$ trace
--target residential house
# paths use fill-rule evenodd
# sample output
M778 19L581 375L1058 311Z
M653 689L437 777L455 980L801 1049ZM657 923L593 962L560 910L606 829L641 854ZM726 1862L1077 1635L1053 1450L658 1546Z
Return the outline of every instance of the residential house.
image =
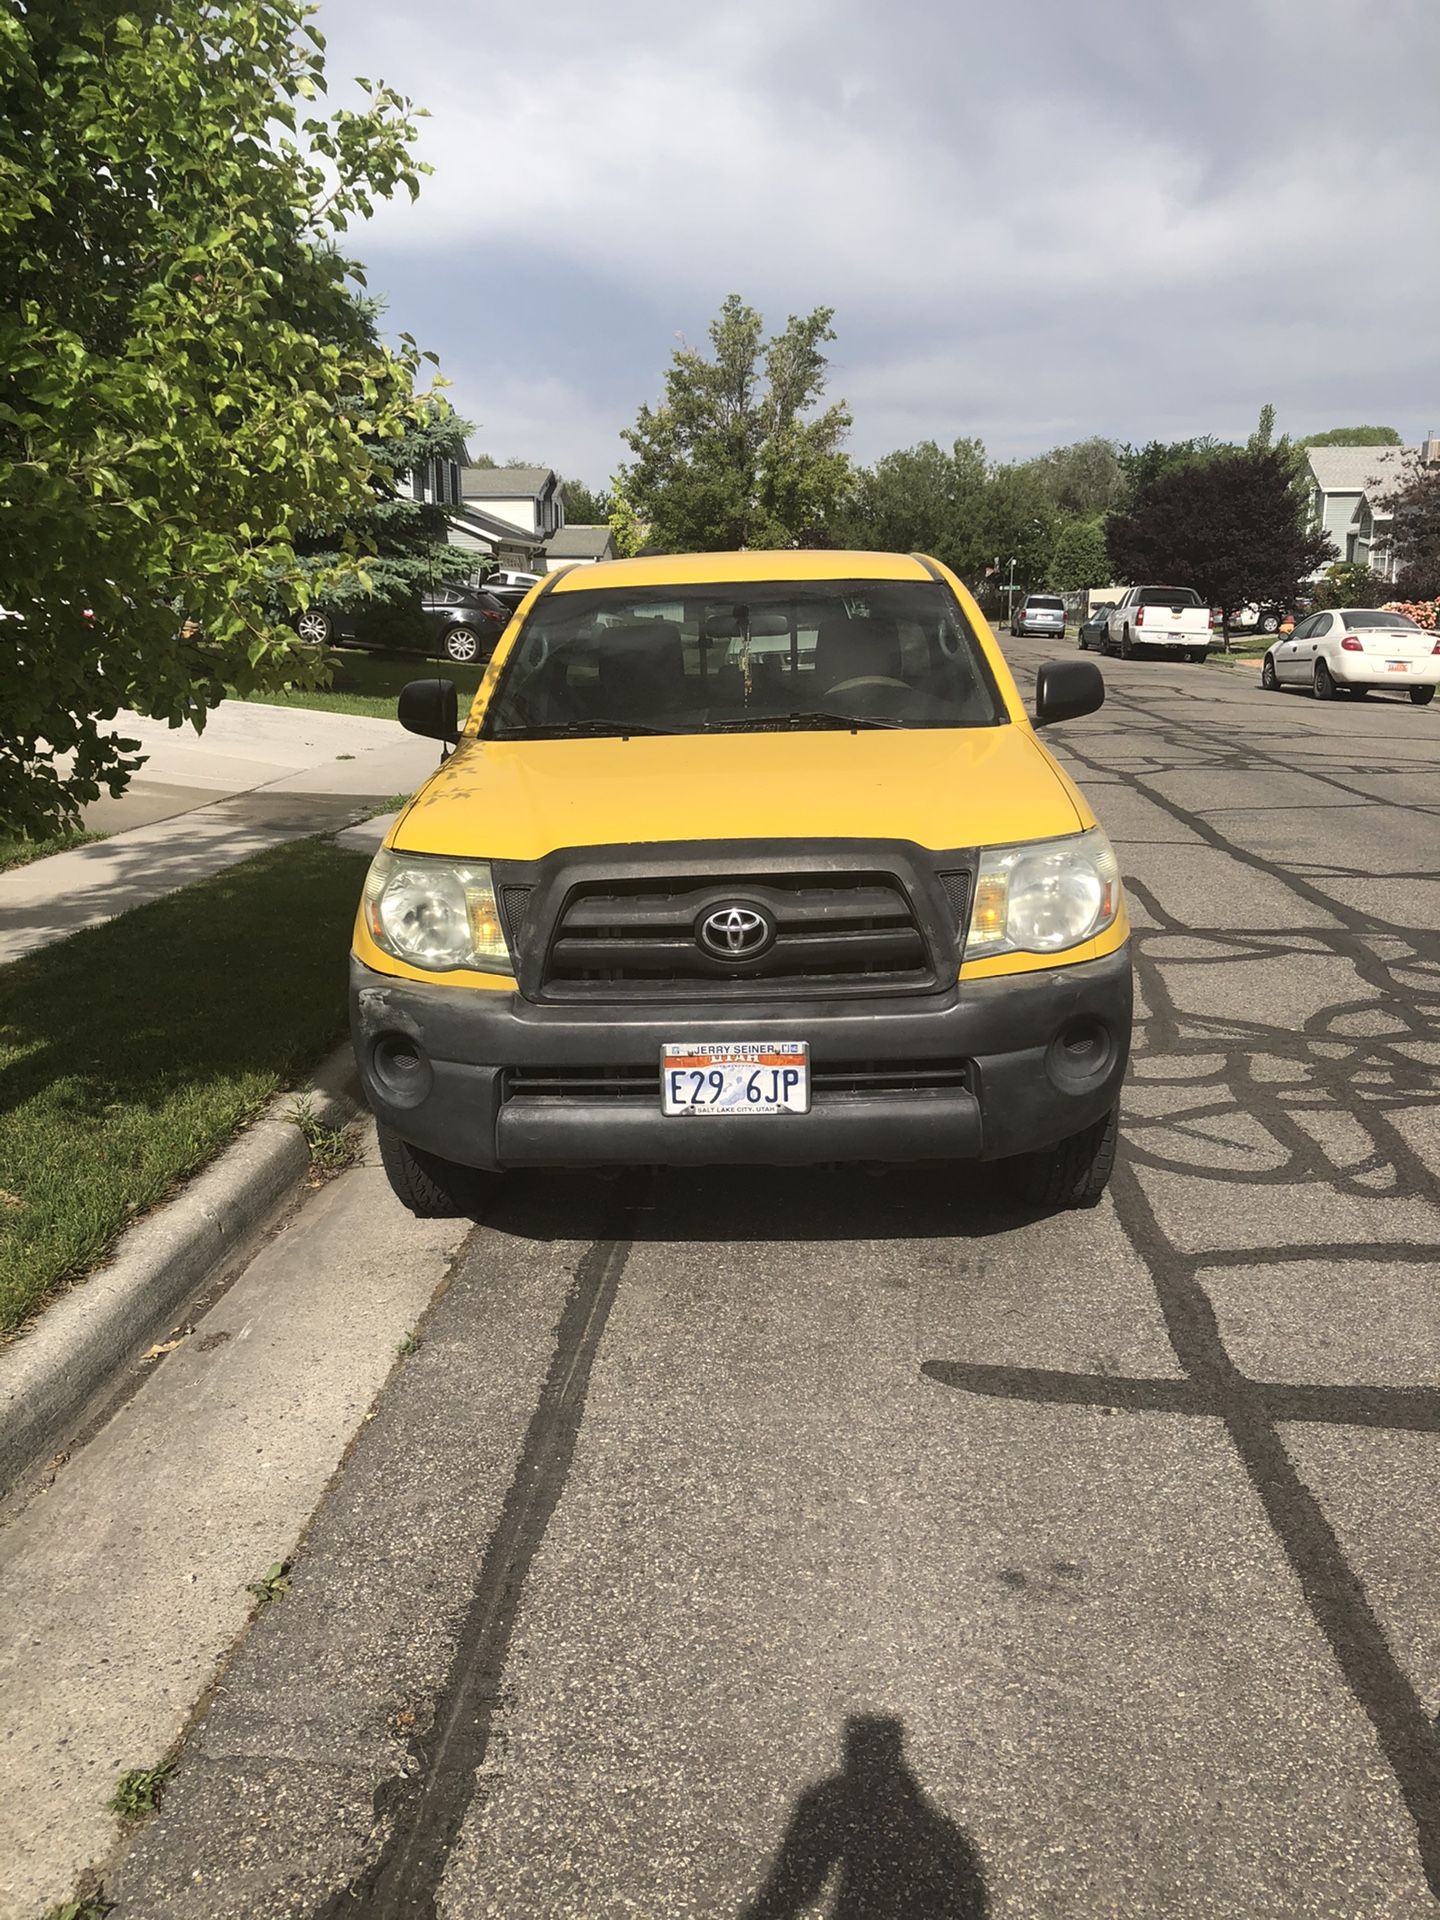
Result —
M546 543L545 558L547 571L555 571L558 567L612 560L616 557L613 532L608 525L575 524L561 527Z
M1384 506L1385 497L1397 489L1421 465L1440 463L1440 440L1429 438L1421 446L1317 447L1306 449L1312 489L1312 510L1316 524L1328 535L1341 560L1367 565L1386 579L1394 579L1397 569L1389 538L1390 516Z
M476 574L490 570L480 565L481 559L501 567L532 571L543 569L546 541L564 525L563 490L557 475L549 468L486 468L471 466L467 455L459 471L456 504L450 516L450 544L477 556Z

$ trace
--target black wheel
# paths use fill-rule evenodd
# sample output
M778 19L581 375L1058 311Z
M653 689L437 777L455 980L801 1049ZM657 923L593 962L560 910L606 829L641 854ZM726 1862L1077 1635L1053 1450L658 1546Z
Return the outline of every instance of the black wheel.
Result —
M386 1126L377 1125L377 1135L383 1167L396 1198L417 1218L454 1218L477 1215L498 1185L500 1176L450 1162L411 1145Z
M1277 632L1280 624L1279 616L1273 612L1263 615L1258 624L1262 632L1269 634Z
M1072 1137L1044 1151L1021 1157L1015 1162L1014 1175L1019 1197L1030 1206L1051 1208L1088 1208L1098 1204L1108 1184L1114 1164L1118 1137L1118 1104L1104 1118Z
M447 630L442 645L442 650L448 659L458 664L470 664L476 660L480 652L480 640L476 633L468 628L458 626Z
M1417 706L1429 705L1434 698L1435 690L1433 686L1417 686L1409 689L1409 696L1411 703Z
M332 635L332 623L330 617L318 608L308 608L296 618L295 627L300 638L310 644L321 646L328 645Z
M1261 677L1261 686L1268 691L1279 691L1280 687L1273 656L1267 653L1263 661Z
M1313 677L1314 694L1316 698L1322 700L1331 700L1335 697L1336 685L1325 661L1322 659L1315 662Z

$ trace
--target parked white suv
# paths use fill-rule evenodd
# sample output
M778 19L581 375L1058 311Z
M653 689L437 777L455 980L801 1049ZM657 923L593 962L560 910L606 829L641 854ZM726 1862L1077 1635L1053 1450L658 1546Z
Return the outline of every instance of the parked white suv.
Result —
M1350 608L1314 613L1265 653L1261 683L1272 692L1286 686L1309 686L1319 699L1332 699L1339 688L1360 699L1375 689L1407 691L1412 704L1430 704L1440 681L1440 637L1420 627L1410 616L1388 610Z

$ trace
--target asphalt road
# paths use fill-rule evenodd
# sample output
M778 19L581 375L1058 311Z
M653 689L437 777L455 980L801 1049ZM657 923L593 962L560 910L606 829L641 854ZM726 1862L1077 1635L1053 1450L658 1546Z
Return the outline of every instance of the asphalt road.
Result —
M1093 1213L1033 1219L1002 1209L989 1180L936 1171L672 1174L521 1182L473 1237L317 1513L283 1603L263 1610L188 1743L165 1805L109 1888L121 1915L608 1916L1162 1916L1417 1918L1440 1907L1440 1609L1437 1605L1440 1077L1440 709L1264 695L1246 674L1145 661L1108 663L1105 710L1056 734L1120 852L1135 920L1141 1006L1122 1160L1109 1201ZM1007 642L1024 672L1046 649Z

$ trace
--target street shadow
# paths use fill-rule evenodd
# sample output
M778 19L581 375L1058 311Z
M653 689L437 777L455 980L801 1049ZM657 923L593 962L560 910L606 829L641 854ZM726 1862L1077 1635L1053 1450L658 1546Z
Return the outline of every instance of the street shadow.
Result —
M841 1769L802 1792L762 1889L743 1910L742 1920L793 1920L812 1909L830 1884L834 1888L829 1920L985 1920L991 1909L978 1851L959 1826L929 1801L903 1756L903 1722L892 1716L857 1715L847 1721Z
M563 1170L533 1170L509 1174L478 1216L493 1233L541 1243L623 1238L638 1243L760 1244L773 1248L821 1243L949 1238L978 1240L1007 1235L1058 1210L1030 1206L1011 1194L1005 1163L920 1163L886 1165L742 1166L631 1169L617 1174Z

